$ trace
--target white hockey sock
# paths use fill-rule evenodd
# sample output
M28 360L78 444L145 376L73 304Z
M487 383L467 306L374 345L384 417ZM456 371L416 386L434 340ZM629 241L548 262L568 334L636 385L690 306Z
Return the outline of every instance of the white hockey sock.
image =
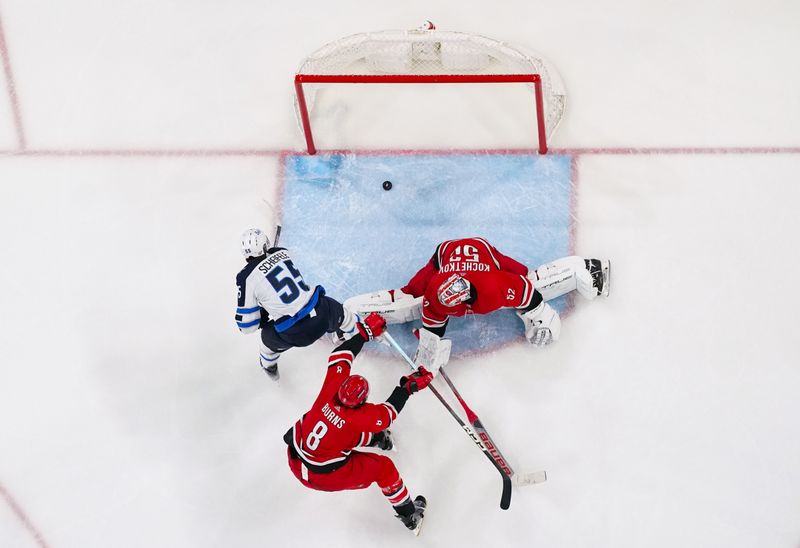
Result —
M280 353L272 350L262 344L260 350L259 354L260 362L261 366L266 369L268 367L277 364L280 354Z
M348 308L344 307L344 318L342 322L339 327L339 330L344 334L344 338L348 339L353 336L356 332L356 323L360 321L361 319L359 315L351 312Z

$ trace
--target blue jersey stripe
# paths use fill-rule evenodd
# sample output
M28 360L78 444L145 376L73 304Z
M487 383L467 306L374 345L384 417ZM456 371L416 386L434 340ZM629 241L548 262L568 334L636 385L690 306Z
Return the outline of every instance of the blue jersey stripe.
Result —
M284 320L275 323L275 328L276 332L280 333L285 331L304 318L314 309L318 302L319 296L320 296L321 286L317 286L312 296L304 307L293 316L289 317Z
M254 306L256 307L246 308L237 308L236 311L237 314L249 314L254 313L258 311L260 307L258 306Z
M245 323L241 322L236 322L240 329L241 328L246 328L258 325L260 323L260 319Z

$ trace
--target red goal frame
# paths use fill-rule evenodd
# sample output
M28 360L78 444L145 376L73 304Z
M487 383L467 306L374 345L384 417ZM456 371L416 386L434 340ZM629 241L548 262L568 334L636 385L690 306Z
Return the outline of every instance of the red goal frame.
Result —
M314 142L310 118L303 88L303 84L321 83L380 84L432 84L441 83L445 84L456 83L528 83L534 85L535 107L538 136L538 153L547 154L544 105L541 78L539 74L486 74L480 75L470 74L414 75L350 75L296 74L294 81L298 105L307 147L308 155L314 155L317 151Z

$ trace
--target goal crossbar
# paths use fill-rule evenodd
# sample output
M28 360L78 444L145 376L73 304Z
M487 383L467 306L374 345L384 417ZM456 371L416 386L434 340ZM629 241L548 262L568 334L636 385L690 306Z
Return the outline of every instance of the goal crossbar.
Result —
M538 152L546 155L547 149L542 81L539 74L404 74L358 75L316 74L303 74L297 73L295 77L295 86L297 101L306 142L308 154L313 155L317 152L314 142L309 115L303 85L315 83L397 84L454 83L525 83L534 85L535 108L538 134Z

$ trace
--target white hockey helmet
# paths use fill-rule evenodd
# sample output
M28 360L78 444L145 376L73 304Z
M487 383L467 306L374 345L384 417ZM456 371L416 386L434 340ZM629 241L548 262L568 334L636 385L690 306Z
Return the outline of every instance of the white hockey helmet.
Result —
M241 241L241 251L245 259L246 258L257 257L266 254L270 246L270 241L266 234L261 230L257 228L252 228L247 230L242 234Z

